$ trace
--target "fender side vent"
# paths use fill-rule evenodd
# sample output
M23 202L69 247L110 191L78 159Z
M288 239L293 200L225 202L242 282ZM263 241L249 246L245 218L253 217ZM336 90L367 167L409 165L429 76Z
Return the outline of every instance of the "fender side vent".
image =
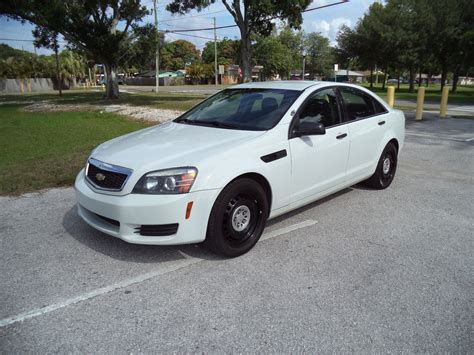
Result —
M266 163L267 163L283 158L287 156L287 152L285 149L272 153L271 153L261 157L261 160Z

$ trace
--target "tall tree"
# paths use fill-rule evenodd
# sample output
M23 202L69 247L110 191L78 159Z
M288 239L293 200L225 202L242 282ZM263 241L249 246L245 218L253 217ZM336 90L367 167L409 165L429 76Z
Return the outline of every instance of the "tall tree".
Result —
M240 41L233 40L226 38L222 40L217 42L217 60L219 65L225 65L234 64L238 62L239 55L238 54L239 49ZM214 41L208 41L202 51L202 61L205 63L214 63L215 59L214 45Z
M193 63L200 59L200 53L194 44L188 41L184 40L178 40L166 44L161 52L161 67L167 69L171 70L175 70L184 69L186 63Z
M471 0L458 0L454 1L444 0L430 0L429 7L433 15L433 19L434 27L430 37L430 44L437 60L441 68L441 90L446 82L448 71L453 71L455 77L459 77L459 71L465 61L472 61L472 48L466 47L469 42L469 31L472 31L474 14L474 8Z
M323 36L319 33L310 33L304 36L304 50L306 54L307 64L307 70L313 79L317 74L326 78L330 77L332 73L332 66L334 63L334 51L330 44L329 39Z
M292 54L291 58L292 60L292 69L302 69L302 62L305 49L304 42L304 31L296 31L286 25L279 33L278 38L282 44L291 50Z
M248 0L221 0L224 5L233 18L239 29L241 37L241 64L243 71L243 81L247 82L251 81L252 34L258 34L266 36L270 34L273 28L272 19L277 18L285 19L290 27L298 28L302 22L302 10L307 8L312 0L262 0L258 1ZM174 0L166 7L169 12L184 14L194 9L201 11L219 0Z
M157 33L156 28L151 24L147 24L143 26L134 26L131 36L132 40L126 52L123 63L121 63L122 69L126 72L132 71L132 72L148 70L155 67L155 60L156 56L155 51L159 42L160 54L162 54L165 43L164 33Z
M70 0L66 1L60 0L3 0L0 5L0 15L6 16L31 22L41 28L61 34L70 44L82 50L98 63L104 63L107 75L107 81L106 98L117 98L119 94L116 70L129 48L130 40L128 31L142 19L148 12L146 7L142 6L140 0Z
M59 50L58 33L41 27L36 27L33 33L35 38L34 43L35 47L39 48L42 47L47 48L53 50L55 55L56 69L56 78L59 94L59 96L62 96L62 81L60 75L60 67Z
M272 78L278 74L281 77L287 77L293 65L293 54L291 50L280 41L278 37L272 36L267 37L259 36L253 48L254 55L253 59L255 64L263 66L262 73L265 78Z

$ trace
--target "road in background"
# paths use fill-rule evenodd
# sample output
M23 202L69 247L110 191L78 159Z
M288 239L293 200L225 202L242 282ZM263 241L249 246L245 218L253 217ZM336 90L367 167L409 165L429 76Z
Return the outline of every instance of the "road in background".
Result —
M356 186L270 222L263 240L248 254L234 259L219 259L197 246L165 247L131 245L100 233L87 226L77 215L73 189L56 189L15 198L0 197L0 261L1 269L0 352L108 352L302 352L472 352L473 296L474 278L472 204L474 198L473 177L474 120L439 120L428 116L421 122L408 121L406 144L400 158L397 175L391 187L383 191L375 191Z
M230 85L221 85L217 86L209 85L185 85L181 86L160 86L159 91L162 92L192 93L201 94L213 94L228 87ZM120 85L120 91L123 92L135 93L146 92L155 92L155 86L142 86Z
M228 85L213 86L211 85L186 85L184 86L163 86L159 88L161 92L189 93L202 94L206 94L208 95L213 94L230 86ZM448 104L447 114L453 116L465 116L474 117L474 102L471 104ZM121 92L135 93L150 92L154 92L154 86L130 86L126 85L120 87ZM416 100L400 100L395 98L395 106L399 107L407 111L415 111L416 105ZM428 111L435 111L439 112L440 104L431 102L425 102L424 109Z

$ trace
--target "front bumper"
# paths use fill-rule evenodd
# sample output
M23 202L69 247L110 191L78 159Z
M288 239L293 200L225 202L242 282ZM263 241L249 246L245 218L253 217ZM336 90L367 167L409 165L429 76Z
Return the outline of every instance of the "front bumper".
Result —
M137 244L164 245L172 245L202 242L205 238L208 220L213 204L219 193L220 189L207 190L175 195L149 195L139 194L117 195L103 194L93 191L85 180L83 169L76 178L75 185L76 197L78 205L78 212L81 218L91 226L96 229L112 236L117 237L127 242ZM178 231L174 234L165 236L144 236L136 232L143 225L162 225L179 223ZM189 219L185 219L187 203L193 201L193 206ZM106 218L118 221L120 225L108 222ZM106 217L105 219L98 216Z

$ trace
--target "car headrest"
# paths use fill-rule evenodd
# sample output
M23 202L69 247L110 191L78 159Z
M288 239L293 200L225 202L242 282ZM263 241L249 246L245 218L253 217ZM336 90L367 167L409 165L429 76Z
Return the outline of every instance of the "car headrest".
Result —
M276 99L271 97L266 97L268 98L264 98L261 105L262 109L265 113L271 112L277 110L278 108L279 107Z

